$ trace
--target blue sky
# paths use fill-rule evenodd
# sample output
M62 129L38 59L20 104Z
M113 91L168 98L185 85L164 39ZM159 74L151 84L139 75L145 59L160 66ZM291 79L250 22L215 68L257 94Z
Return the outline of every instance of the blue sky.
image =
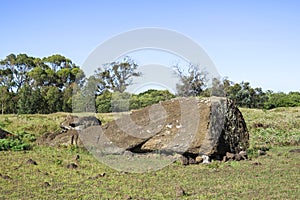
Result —
M32 56L43 57L58 53L70 58L77 64L81 66L87 57L98 45L115 35L133 29L147 27L156 27L169 29L177 31L193 39L206 51L215 64L221 76L226 76L235 82L248 81L255 87L261 87L265 90L270 89L276 91L299 91L300 81L300 5L299 1L272 0L258 1L209 1L149 0L108 1L78 0L57 0L47 1L29 0L25 1L13 0L0 0L0 6L1 10L0 15L1 32L0 43L0 60L11 53L25 53Z

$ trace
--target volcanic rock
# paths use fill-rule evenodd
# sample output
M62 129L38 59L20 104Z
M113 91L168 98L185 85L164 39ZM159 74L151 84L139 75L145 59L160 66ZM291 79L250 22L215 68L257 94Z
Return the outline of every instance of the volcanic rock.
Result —
M227 152L235 154L247 149L249 145L249 136L245 122L241 113L231 100L222 97L200 98L179 98L166 101L133 112L107 124L99 131L95 126L82 130L81 138L93 147L97 146L104 153L122 153L126 150L139 153L142 152L163 152L169 154L175 153L194 155L194 159L198 155L206 155L210 157L218 157L223 158Z

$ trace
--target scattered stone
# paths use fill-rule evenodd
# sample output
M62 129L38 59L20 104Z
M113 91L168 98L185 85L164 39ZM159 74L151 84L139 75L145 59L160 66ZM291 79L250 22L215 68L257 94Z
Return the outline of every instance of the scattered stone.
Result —
M74 163L71 163L67 165L67 168L70 169L77 169L78 167L78 165Z
M247 155L246 151L241 151L237 154L235 154L228 152L227 151L225 156L224 156L222 161L224 162L236 160L235 161L247 160Z
M262 150L258 150L258 155L261 156L266 155L266 152Z
M265 146L261 146L259 149L266 152L267 150L268 152L269 148Z
M183 165L188 165L189 163L189 162L188 158L182 155L179 159L179 160L182 166Z
M235 161L239 161L242 160L242 156L239 154L234 154L234 159Z
M195 159L196 163L202 163L203 161L203 160L202 156L197 156Z
M235 156L235 154L228 152L226 152L226 156L227 160L234 160Z
M293 149L288 152L295 153L300 153L300 149Z
M133 198L129 195L127 195L123 198L126 200L132 200Z
M194 158L190 157L188 159L188 163L191 164L196 164L196 160Z
M270 125L266 124L264 124L259 122L257 123L253 123L253 128L261 128L265 129L270 127Z
M43 185L44 187L48 187L51 186L49 182L44 182Z
M262 165L262 163L258 162L254 162L253 165L258 166Z
M12 178L10 176L6 175L4 175L0 174L0 178L1 177L4 179L8 180L12 180Z
M209 164L210 163L210 159L209 156L205 155L202 155L203 162L201 163L205 164Z
M175 191L176 189L176 196L179 197L185 196L186 194L185 190L180 186L176 186Z
M298 146L300 143L300 137L298 141L296 140L291 140L290 143L291 146Z
M246 151L243 151L239 152L239 155L245 160L249 159L248 158L247 153Z
M28 159L26 163L32 165L37 165L37 162L30 158L29 161Z
M134 155L131 151L125 150L127 151L124 151L123 155L127 157L133 157Z
M79 161L80 157L78 154L75 156L75 160L78 161Z
M102 173L100 174L95 175L97 176L91 177L88 179L93 179L94 180L105 176L105 173Z

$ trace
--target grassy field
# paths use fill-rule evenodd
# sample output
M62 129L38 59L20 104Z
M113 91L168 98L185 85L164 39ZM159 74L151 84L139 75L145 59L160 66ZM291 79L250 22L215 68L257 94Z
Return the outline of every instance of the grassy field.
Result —
M299 149L300 135L300 108L280 108L268 111L249 109L241 109L250 131L250 145L251 159L246 161L221 163L217 161L207 164L183 166L176 162L160 170L142 174L126 173L114 170L96 160L92 155L85 151L71 147L67 148L55 148L35 146L29 151L0 151L0 199L299 199L300 193L300 153L290 152L290 150ZM13 132L25 131L38 136L47 131L54 131L59 128L59 124L65 117L66 113L58 113L49 115L8 115L0 116L0 127ZM262 147L270 148L266 155L257 157L256 152ZM108 120L113 116L99 115L99 119ZM76 163L78 168L74 169L66 167L71 163ZM29 158L36 161L36 165L28 162Z

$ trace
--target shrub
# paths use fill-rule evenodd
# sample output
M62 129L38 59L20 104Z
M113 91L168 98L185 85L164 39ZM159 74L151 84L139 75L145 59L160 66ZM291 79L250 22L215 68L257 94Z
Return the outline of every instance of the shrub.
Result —
M16 151L30 150L31 148L31 142L35 141L36 139L34 135L33 134L29 134L25 132L21 132L16 134L16 137L7 138L3 139L0 139L0 151L5 151L9 150Z
M21 140L17 139L0 139L0 149L1 151L6 150L4 151L8 150L17 151L28 150L32 147L31 146L29 143L25 143Z

